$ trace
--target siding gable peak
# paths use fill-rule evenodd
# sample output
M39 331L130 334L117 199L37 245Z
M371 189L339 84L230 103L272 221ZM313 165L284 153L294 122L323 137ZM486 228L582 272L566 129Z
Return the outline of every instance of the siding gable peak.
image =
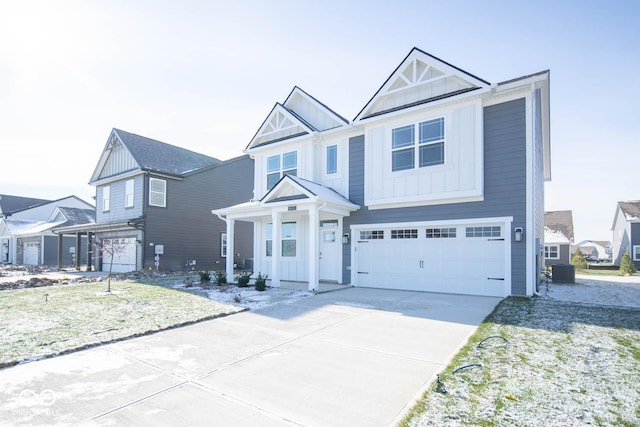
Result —
M265 145L271 144L282 141L317 132L314 127L292 111L288 109L280 103L276 103L269 114L245 149L247 151Z
M480 89L490 87L490 83L419 49L414 47L355 118L354 122L387 113Z

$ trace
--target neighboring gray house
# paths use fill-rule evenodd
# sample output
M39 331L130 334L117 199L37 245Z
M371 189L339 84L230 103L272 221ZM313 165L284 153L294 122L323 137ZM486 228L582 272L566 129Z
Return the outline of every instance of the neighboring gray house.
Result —
M250 201L213 211L227 220L227 233L233 236L238 223L249 221L254 224L254 271L269 275L272 287L287 281L307 282L309 289L317 289L323 281L355 286L497 296L533 294L543 261L542 246L544 235L544 180L550 180L549 75L548 70L499 83L490 83L414 47L351 122L296 86L282 103L276 103L244 151L255 159L254 197ZM233 263L227 262L227 276L233 275Z
M6 210L0 221L0 262L26 265L71 266L76 265L76 250L86 252L87 240L68 237L61 240L52 232L56 227L82 224L87 225L95 222L94 206L74 196L70 196L56 201L42 200L38 203L20 209ZM10 197L2 196L6 200Z
M555 211L545 212L544 220L545 224L544 233L544 249L545 265L550 266L554 264L569 264L572 256L571 247L574 241L574 230L571 210L566 210L562 211Z
M612 261L614 265L619 266L623 255L628 251L636 267L640 267L640 201L618 201L611 229L613 234L612 239Z
M26 197L9 195L4 194L0 194L0 218L11 216L15 212L22 211L26 209L46 203L51 202L51 200Z
M235 237L235 251L227 253L224 221L211 215L212 209L247 200L252 197L253 161L246 155L225 161L121 130L113 128L88 184L96 187L96 224L90 227L63 227L55 230L62 235L89 235L95 255L89 262L96 270L109 270L110 263L114 272L156 269L162 271L211 270L224 269L227 256L240 267L250 266L252 255L252 224L240 225L240 232Z

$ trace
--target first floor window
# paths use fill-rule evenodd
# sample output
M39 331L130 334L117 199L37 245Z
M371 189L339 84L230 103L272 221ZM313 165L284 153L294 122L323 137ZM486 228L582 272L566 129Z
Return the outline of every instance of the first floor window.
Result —
M633 261L640 261L640 245L634 245L633 248Z
M227 255L227 235L226 233L222 233L221 236L221 257L226 257Z
M559 259L559 247L556 245L545 245L545 258L550 259Z
M155 178L149 178L149 205L154 206L162 207L166 207L166 180L159 179Z
M296 222L283 222L281 226L281 257L295 257L297 252L297 232L296 228L297 226ZM265 243L265 253L267 257L272 256L273 244L273 227L272 223L266 224Z
M103 212L106 212L110 210L110 186L106 186L102 188L102 198Z
M296 237L296 222L283 222L282 225L282 257L296 257L296 248L297 244Z

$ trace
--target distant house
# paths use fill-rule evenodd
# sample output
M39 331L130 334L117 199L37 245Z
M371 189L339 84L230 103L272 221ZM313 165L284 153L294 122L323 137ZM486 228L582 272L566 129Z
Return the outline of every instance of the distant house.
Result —
M12 195L0 194L0 218L5 217L11 216L15 212L21 211L32 207L40 205L44 203L51 202L51 200L25 197Z
M571 210L564 210L562 211L555 211L545 212L544 219L545 226L544 229L544 249L545 265L550 266L554 264L566 264L570 263L572 254L571 247L574 241L574 230Z
M255 271L268 275L273 287L287 281L306 282L309 289L318 289L321 281L354 286L497 296L532 295L543 260L539 249L544 237L544 181L550 179L549 92L549 71L545 71L493 84L415 47L410 51L351 122L296 85L283 102L276 102L245 149L255 160L254 197L249 201L213 211L227 220L227 233L233 236L239 223L250 221L254 227ZM227 261L227 276L233 275L233 264Z
M79 226L63 227L54 230L61 235L87 235L92 243L93 253L89 263L97 270L120 272L154 269L162 271L207 270L224 269L226 259L230 258L239 268L252 263L252 224L239 224L239 232L235 237L234 251L227 251L226 227L224 221L210 214L212 209L248 200L252 197L253 161L246 155L223 162L215 158L118 129L112 129L89 182L96 190L96 223L88 227Z
M71 196L56 200L31 199L2 195L2 199L15 202L22 198L28 201L19 209L15 203L12 210L3 205L3 215L0 219L0 261L6 263L33 265L45 265L54 266L58 265L71 266L76 265L76 257L82 252L86 253L87 240L68 237L60 241L53 231L56 227L83 224L90 224L95 222L95 212L93 206L75 196ZM40 201L33 205L32 200Z
M574 248L573 252L577 249L580 249L581 253L585 256L602 261L611 261L611 242L605 241L584 240L571 247Z
M618 201L611 229L613 234L612 239L612 263L618 267L623 256L628 251L636 266L640 268L640 201Z

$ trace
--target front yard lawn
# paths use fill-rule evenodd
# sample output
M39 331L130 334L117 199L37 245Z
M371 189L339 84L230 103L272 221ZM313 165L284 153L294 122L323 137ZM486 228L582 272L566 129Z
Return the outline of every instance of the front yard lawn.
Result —
M103 343L182 325L244 310L240 307L220 303L198 295L165 287L139 283L131 280L111 281L111 293L105 292L107 288L106 282L61 285L0 291L0 368L20 362L59 354Z
M432 386L403 422L402 426L572 426L593 425L640 426L640 309L629 307L610 307L554 301L538 298L510 297L501 302L480 326L468 343L441 374L439 392Z

